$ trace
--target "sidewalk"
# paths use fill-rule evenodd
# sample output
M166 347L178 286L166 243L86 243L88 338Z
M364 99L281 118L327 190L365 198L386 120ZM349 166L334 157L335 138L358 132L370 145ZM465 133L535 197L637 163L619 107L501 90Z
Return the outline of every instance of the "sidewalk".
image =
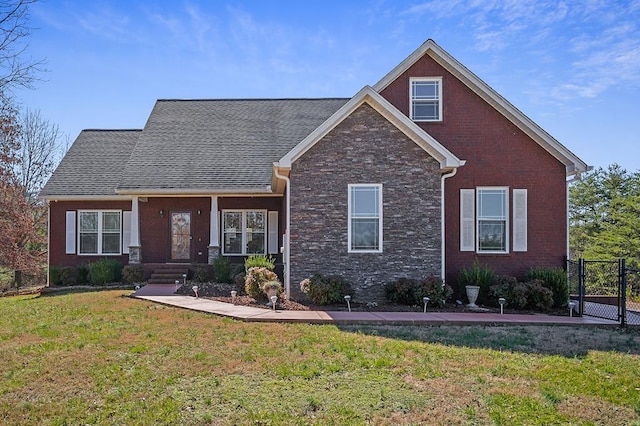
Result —
M541 315L508 314L502 315L495 313L409 312L358 312L336 311L302 311L270 310L231 304L212 300L172 294L172 286L156 289L148 285L131 295L132 297L165 305L218 315L249 322L282 322L324 324L358 324L381 325L476 325L480 324L547 325L618 326L618 322L590 317L577 317Z

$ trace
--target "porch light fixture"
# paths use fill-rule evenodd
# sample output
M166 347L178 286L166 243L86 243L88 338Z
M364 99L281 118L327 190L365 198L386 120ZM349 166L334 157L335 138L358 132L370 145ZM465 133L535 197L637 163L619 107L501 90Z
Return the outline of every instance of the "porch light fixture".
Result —
M179 280L175 280L175 290L177 291L180 285L180 281Z
M570 317L572 317L572 315L573 311L576 306L576 302L572 300L569 300L568 305Z
M428 303L430 300L430 298L428 297L423 297L424 311L425 314L427 311L427 307Z
M164 217L164 209L160 209L159 213L160 217Z
M346 295L345 297L344 295L344 298L346 302L348 307L348 311L351 312L350 302L351 298L351 296L350 295Z
M273 295L270 297L273 307L274 312L276 309L276 302L278 297L276 295Z
M194 292L196 298L198 298L198 286L193 286L192 289Z
M236 290L232 290L231 293L232 303L235 304L236 300L237 292Z
M501 296L498 300L498 301L500 305L500 313L501 315L505 312L503 310L506 299L502 297Z

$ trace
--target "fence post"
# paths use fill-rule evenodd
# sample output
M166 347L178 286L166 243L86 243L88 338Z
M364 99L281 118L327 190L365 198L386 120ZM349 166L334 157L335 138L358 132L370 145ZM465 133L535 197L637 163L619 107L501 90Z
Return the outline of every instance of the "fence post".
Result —
M621 326L624 327L626 326L626 313L627 315L626 306L626 298L627 276L626 259L619 259L619 269L620 273L619 280L619 317L621 322Z
M584 313L584 303L585 287L584 289L585 283L585 266L583 258L578 258L578 298L579 314L582 316Z

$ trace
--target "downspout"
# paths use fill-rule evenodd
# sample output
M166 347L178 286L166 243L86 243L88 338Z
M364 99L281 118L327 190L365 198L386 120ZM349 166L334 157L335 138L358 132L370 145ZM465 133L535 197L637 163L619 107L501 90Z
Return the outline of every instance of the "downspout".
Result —
M291 296L290 289L290 181L289 177L280 174L279 172L277 163L274 163L274 173L275 177L285 181L286 185L286 229L283 235L284 255L284 278L285 294L289 297Z
M445 254L446 245L445 224L445 179L455 176L457 172L457 168L454 168L451 172L443 174L441 177L441 277L443 284L445 281L445 273L446 269ZM460 164L464 166L464 163Z

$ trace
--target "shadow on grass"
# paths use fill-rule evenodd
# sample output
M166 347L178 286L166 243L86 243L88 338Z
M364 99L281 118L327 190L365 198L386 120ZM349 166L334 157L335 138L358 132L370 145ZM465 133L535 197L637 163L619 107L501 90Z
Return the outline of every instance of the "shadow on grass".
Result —
M527 326L473 325L455 326L451 325L431 326L387 326L345 325L338 328L344 331L410 341L415 341L454 346L502 351L556 355L567 357L584 357L591 351L616 352L634 354L640 354L640 327L615 328L574 326Z
M133 291L133 285L126 285L120 284L118 285L96 286L82 286L60 287L51 287L42 289L40 293L39 297L51 297L78 293L95 292L109 291L116 290L129 290Z

